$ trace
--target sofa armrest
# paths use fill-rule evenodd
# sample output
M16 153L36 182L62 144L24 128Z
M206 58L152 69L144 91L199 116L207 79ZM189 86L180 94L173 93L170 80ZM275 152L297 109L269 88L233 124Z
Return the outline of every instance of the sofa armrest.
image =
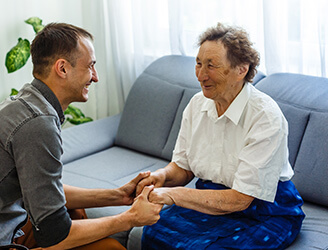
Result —
M62 130L63 150L62 160L63 164L71 162L75 160L95 153L103 150L112 146L113 146L117 132L120 120L121 114L108 117L102 119L72 127L68 128Z

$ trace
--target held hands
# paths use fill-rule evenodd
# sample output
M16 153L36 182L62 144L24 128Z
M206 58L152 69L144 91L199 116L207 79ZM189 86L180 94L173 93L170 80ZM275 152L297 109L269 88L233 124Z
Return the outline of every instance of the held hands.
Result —
M161 211L163 204L154 204L149 201L149 196L150 192L154 189L153 185L143 188L140 193L136 195L136 191L137 187L142 180L147 180L151 175L150 171L146 171L148 172L143 172L138 174L138 176L133 179L129 182L123 186L119 188L119 192L122 194L122 203L126 205L132 205L128 212L131 214L131 222L133 227L138 226L151 225L157 222L160 218L159 213Z
M161 204L155 204L150 202L149 199L149 195L152 190L153 190L154 186L147 186L142 190L141 194L136 197L134 202L130 210L129 210L132 214L134 222L132 226L138 226L151 225L156 223L160 218L159 212L161 211L163 205Z
M132 226L136 226L151 225L157 222L160 218L159 214L164 204L172 205L174 202L173 198L169 195L170 188L161 188L165 181L165 176L160 172L150 173L150 171L142 172L128 183L121 187L120 190L123 194L123 204L129 205L133 203L129 211L132 215Z
M185 170L181 168L175 163L171 162L164 168L159 169L140 181L137 185L136 192L137 195L140 194L143 189L147 186L154 185L154 190L150 193L149 197L149 201L156 203L165 204L172 205L170 204L176 203L176 199L182 194L177 188L162 188L164 185L172 187L183 186L190 182L194 178L194 174L190 171Z
M141 192L138 193L136 190L138 190L137 185L139 186L139 184L141 180L149 178L151 173L149 172L151 171L146 171L148 172L143 172L138 174L138 176L133 179L129 182L123 186L119 188L122 193L123 197L122 203L124 204L122 205L131 205L133 202L136 196L138 196Z
M141 180L140 181L137 185L136 191L136 195L138 195L141 193L145 186L149 186L152 185L156 188L161 187L164 185L165 181L165 174L160 170L157 171L153 173L149 173L149 176Z
M162 187L165 181L165 178L163 174L159 172L152 173L150 171L138 173L140 174L136 177L129 182L123 186L118 189L122 195L122 205L131 205L135 199L136 199L140 196L144 189L148 186L153 186L146 199L153 203L162 204L172 204L173 200L169 194L170 188L159 188ZM154 187L158 187L158 188L154 189Z
M162 186L164 185L165 181L165 175L161 170L155 171L157 172L152 173L147 177L143 179L139 182L137 186L136 192L137 196L145 187L152 185L155 187L150 193L149 196L149 201L153 203L160 204L164 204L171 205L175 203L174 200L170 194L171 188L163 188Z

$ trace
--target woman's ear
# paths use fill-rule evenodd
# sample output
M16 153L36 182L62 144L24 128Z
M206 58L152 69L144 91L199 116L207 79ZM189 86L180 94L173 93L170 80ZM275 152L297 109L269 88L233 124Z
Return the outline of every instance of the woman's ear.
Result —
M69 64L67 60L63 59L59 59L55 62L54 67L55 71L57 75L61 78L66 78L67 76L67 71Z
M247 64L243 64L236 67L238 67L238 74L240 79L244 79L247 74L249 69L249 65Z

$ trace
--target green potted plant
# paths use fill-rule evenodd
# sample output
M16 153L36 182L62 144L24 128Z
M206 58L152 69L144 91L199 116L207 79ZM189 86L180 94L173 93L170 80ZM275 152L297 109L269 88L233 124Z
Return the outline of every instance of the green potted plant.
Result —
M25 39L19 38L17 44L7 53L5 61L5 65L7 69L8 73L12 73L23 67L27 62L30 56L30 44L29 40ZM94 120L90 117L86 117L80 109L70 104L64 112L67 121L75 125L80 124ZM44 26L41 19L37 17L31 17L24 22L31 25L32 25L34 30L36 34L43 29ZM14 87L11 91L11 95L16 95L18 92Z

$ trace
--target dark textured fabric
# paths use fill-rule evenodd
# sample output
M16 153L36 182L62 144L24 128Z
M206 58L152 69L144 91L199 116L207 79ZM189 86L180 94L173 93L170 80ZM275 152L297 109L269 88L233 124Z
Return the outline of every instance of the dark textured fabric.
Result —
M305 216L301 208L303 202L291 180L286 182L279 182L276 198L274 203L267 202L255 199L249 207L245 211L219 216L209 215L192 210L179 207L174 205L167 209L161 212L161 218L157 224L145 227L142 239L142 246L144 250L152 249L154 250L159 249L163 250L168 249L240 249L284 249L294 241L300 230L302 222ZM197 189L227 189L222 185L216 184L199 180L196 184Z
M9 244L11 245L4 246L0 246L0 249L3 250L27 250L29 249L24 246L15 244Z
M14 244L7 246L0 247L0 249L13 250L26 250L30 249L41 250L38 245L34 237L33 231L33 227L30 220L26 225L22 228L24 235L16 240ZM111 238L106 238L80 247L72 248L75 250L106 250L110 249L111 250L122 250L126 249L116 240ZM86 213L84 209L72 209L68 211L69 215L72 220L76 220L87 219Z
M72 222L68 213L66 207L63 207L55 213L47 217L39 223L37 227L33 227L34 236L39 246L44 247L49 247L57 244L65 239L69 234Z
M31 84L32 85L40 91L40 92L49 103L53 106L57 113L61 123L62 125L65 120L65 116L60 103L56 96L52 91L46 84L41 81L37 79L34 79Z
M63 187L61 182L62 168L62 164L60 160L62 154L61 125L63 114L59 102L49 88L43 83L35 79L31 84L27 84L20 90L18 94L7 99L0 104L0 201L0 245L8 245L16 238L22 235L19 228L23 226L28 214L36 228L40 224L45 225L40 229L45 229L53 226L48 223L43 223L43 221L62 208L66 202ZM65 231L61 233L65 236L69 233ZM68 226L62 225L62 228L68 229ZM53 221L57 225L59 221Z

